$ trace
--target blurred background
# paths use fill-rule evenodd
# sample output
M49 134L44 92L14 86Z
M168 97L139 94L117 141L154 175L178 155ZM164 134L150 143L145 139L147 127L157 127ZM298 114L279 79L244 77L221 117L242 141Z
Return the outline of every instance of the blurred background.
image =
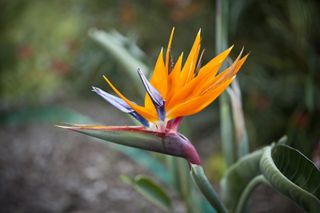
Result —
M204 57L205 63L215 55L215 2L208 0L172 0L136 1L122 0L118 1L94 0L43 1L37 0L0 0L0 187L0 212L138 212L161 211L137 195L131 188L120 181L119 175L151 174L144 165L135 163L135 156L127 152L110 148L98 143L88 143L92 139L58 129L53 125L60 122L87 122L93 120L100 123L116 125L132 124L132 121L91 92L91 84L110 92L101 75L107 75L129 98L142 102L141 85L135 83L136 68L140 67L152 68L160 48L166 46L172 27L177 27L173 43L173 59L176 60L181 51L188 52L198 30L202 28L202 47L206 49ZM238 76L243 98L243 108L250 144L250 150L269 144L284 135L288 135L288 143L316 161L320 166L320 87L317 83L320 79L320 2L315 0L292 0L274 1L241 0L230 2L229 15L229 44L236 45L231 55L235 57L243 46L250 56ZM193 141L203 157L208 174L213 181L218 181L224 170L224 163L221 157L220 140L219 106L217 101L202 112L184 120L183 132ZM104 30L109 37L103 43L96 35L94 29ZM176 201L175 212L184 212L184 207L169 188L170 192ZM138 66L130 72L127 68L133 65ZM128 61L121 58L128 53ZM117 52L112 43L122 51ZM122 205L128 201L131 205ZM163 187L168 187L159 180Z

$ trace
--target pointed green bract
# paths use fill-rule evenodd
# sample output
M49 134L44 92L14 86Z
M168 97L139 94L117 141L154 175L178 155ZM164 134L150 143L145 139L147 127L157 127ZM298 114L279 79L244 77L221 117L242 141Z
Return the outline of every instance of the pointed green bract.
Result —
M105 141L118 144L132 147L141 148L146 150L160 152L166 151L162 144L163 142L163 137L158 136L154 133L145 133L145 131L140 131L136 129L129 130L129 126L126 131L124 128L117 127L111 128L98 128L94 126L66 125L64 126L58 126L60 127L74 131L104 140Z
M152 151L184 158L189 162L195 164L199 165L201 163L200 158L197 152L194 147L191 143L186 137L179 133L175 132L158 132L144 129L143 127L135 126L106 126L84 125L62 125L57 127L71 130L97 138L104 140L104 141L137 148L145 150Z

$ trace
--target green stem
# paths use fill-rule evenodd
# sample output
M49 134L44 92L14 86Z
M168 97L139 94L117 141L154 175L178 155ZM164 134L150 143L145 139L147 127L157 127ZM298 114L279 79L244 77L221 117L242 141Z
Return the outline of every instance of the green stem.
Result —
M220 108L220 112L221 132L221 139L223 156L224 156L227 168L229 168L235 161L234 153L233 134L231 111L229 103L228 95L224 92L220 97L219 102Z
M240 198L235 212L238 213L248 212L246 211L247 206L247 202L250 197L251 194L256 187L261 184L264 183L269 185L269 183L265 178L263 175L259 175L255 177L255 178L251 180L242 193Z
M228 0L216 0L216 17L215 21L216 21L215 35L216 39L215 38L216 54L217 54L221 52L227 48L228 38L228 12L228 4L229 6Z
M233 79L235 80L232 83L231 87L229 87L227 91L231 101L232 113L233 121L235 129L235 141L237 145L237 159L239 159L249 153L249 144L247 132L245 122L244 113L243 111L241 91L239 83L237 79Z
M193 180L196 184L201 192L204 196L209 202L214 209L219 213L227 213L227 211L224 205L220 200L218 197L218 196L208 179L204 172L203 168L199 165L191 164L191 175L193 179Z
M231 111L229 104L228 97L226 93L225 93L220 96L220 111L221 133L221 137L223 153L226 161L227 167L231 166L234 162L233 134L232 124ZM215 40L216 54L220 53L227 48L228 38L228 19L227 21L228 15L228 0L216 0L216 17Z

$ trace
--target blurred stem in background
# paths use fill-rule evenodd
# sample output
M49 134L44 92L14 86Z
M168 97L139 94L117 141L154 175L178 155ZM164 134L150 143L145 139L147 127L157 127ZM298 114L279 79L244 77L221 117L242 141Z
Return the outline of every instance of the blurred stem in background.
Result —
M230 167L237 160L235 159L240 158L249 153L249 144L247 132L245 124L244 114L242 108L241 93L239 84L236 79L228 89L228 93L226 92L220 96L220 107L221 137L222 147L223 153L227 167ZM228 35L229 5L229 0L216 0L216 38L215 42L216 48L216 54L218 54L228 47ZM235 152L236 154L235 149L237 149L237 158ZM225 68L225 65L222 67Z
M237 151L237 157L238 159L244 156L249 153L249 143L248 136L245 123L245 119L243 110L242 105L242 98L239 83L237 79L235 79L231 85L227 90L228 94L230 97L231 102L233 119L234 125L235 136Z
M230 107L227 94L225 91L220 97L220 111L221 133L221 139L223 154L227 167L230 167L235 161L234 157L233 138L232 122L231 117ZM216 15L215 22L216 20L215 33L215 44L216 50L214 51L218 54L227 48L228 34L228 7L229 3L228 0L216 0Z

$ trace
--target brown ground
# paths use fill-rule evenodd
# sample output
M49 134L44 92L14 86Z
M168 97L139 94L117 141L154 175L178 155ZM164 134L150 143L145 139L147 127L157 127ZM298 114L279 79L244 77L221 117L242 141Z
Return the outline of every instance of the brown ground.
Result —
M120 174L134 176L138 174L149 174L144 169L122 154L113 150L107 146L96 142L86 136L60 129L51 124L30 124L19 126L7 126L0 128L0 213L7 213L16 212L23 213L80 212L162 212L152 205L119 179ZM106 115L108 108L88 103L75 104L67 103L77 110L90 115L101 122L105 119L106 123L122 123L126 121L111 121L120 114L114 110L112 114Z

